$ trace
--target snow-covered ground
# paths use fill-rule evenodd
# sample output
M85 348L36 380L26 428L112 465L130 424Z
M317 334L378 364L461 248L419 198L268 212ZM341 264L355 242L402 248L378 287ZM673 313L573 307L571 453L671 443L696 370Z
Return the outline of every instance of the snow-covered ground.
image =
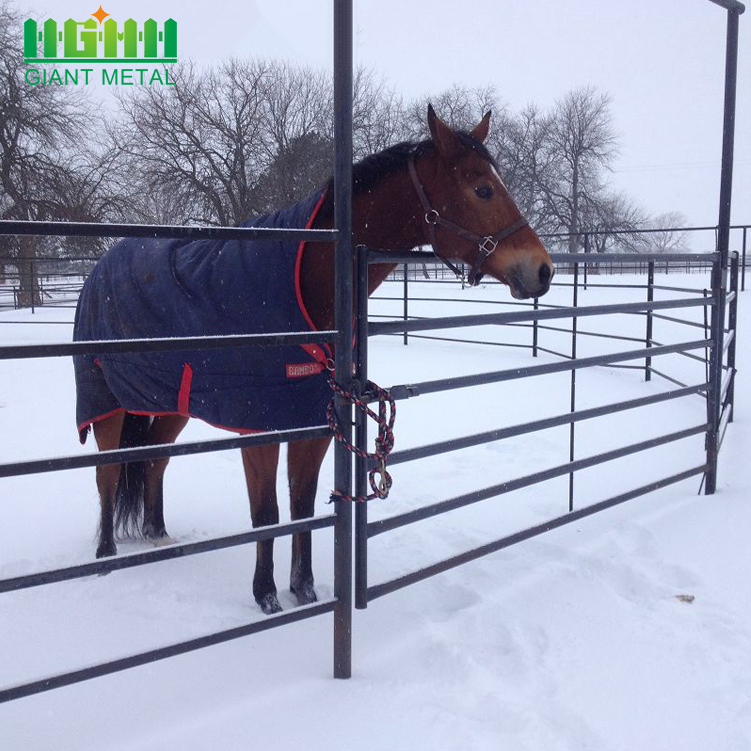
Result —
M751 354L740 345L736 417L723 448L718 494L698 496L698 477L503 551L376 601L354 617L354 677L349 681L331 680L332 617L325 616L166 661L0 706L0 749L12 751L103 749L410 749L745 751L751 747L751 558L746 537L751 521L748 474ZM250 591L254 553L252 545L0 596L0 684L4 687L262 618ZM92 559L98 507L92 469L1 480L0 513L0 578ZM382 581L565 511L569 481L563 477L372 539L370 582ZM392 497L371 505L371 518L378 518L568 461L567 426L393 468ZM560 413L569 409L569 373L421 397L398 404L397 449ZM0 444L3 461L89 451L76 441L72 364L66 358L0 362ZM173 459L165 484L168 531L180 542L248 529L250 525L238 452ZM533 361L529 350L412 339L406 348L396 336L373 339L370 376L382 386L526 365ZM702 435L582 472L576 479L576 505L588 504L704 462ZM578 424L577 458L705 422L704 401L696 396ZM577 374L577 407L590 407L674 388L660 378L644 384L642 371L597 368ZM0 313L0 342L69 340L71 309ZM411 284L411 293L447 297L443 303L410 303L413 316L488 311L494 307L448 300L510 300L497 286L463 291L454 286ZM643 336L645 318L624 315L579 320L584 331ZM332 595L332 532L315 535L315 568L319 596ZM655 367L690 384L702 382L704 366L677 354L655 359ZM530 329L485 327L453 336L529 343ZM581 291L580 305L644 299L644 289ZM654 338L662 343L701 338L704 332L656 320ZM277 579L285 608L294 605L286 586L289 574L288 540L277 542ZM580 338L579 356L640 346L603 338ZM540 345L568 353L570 336L542 330ZM193 420L182 438L216 437L218 432ZM322 473L318 510L323 511L332 473L330 455ZM694 287L707 283L701 277L672 275L657 282ZM373 313L400 314L401 302L375 301ZM544 300L566 305L572 290L560 286ZM740 300L740 342L751 319ZM637 277L603 277L595 282L639 283ZM384 286L380 294L399 295L401 284ZM676 314L700 322L700 308ZM146 543L126 543L121 552L143 549ZM285 507L284 472L278 490ZM537 362L557 361L543 352Z

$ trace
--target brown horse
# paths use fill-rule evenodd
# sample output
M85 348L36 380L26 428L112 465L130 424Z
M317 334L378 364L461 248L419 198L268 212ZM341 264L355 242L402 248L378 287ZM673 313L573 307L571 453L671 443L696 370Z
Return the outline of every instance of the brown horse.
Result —
M452 258L471 266L473 284L483 273L508 285L514 298L540 297L548 291L553 273L551 258L534 230L526 224L483 143L489 131L490 113L469 133L455 131L437 117L429 105L428 118L431 139L418 143L403 143L368 157L353 167L353 244L403 251L431 243L439 256ZM300 294L316 329L334 329L334 246L316 243L306 246L300 270ZM276 487L279 444L242 449L253 527L275 524L279 521ZM289 443L288 468L291 517L297 519L313 516L320 468L331 438L320 438ZM115 449L121 446L174 443L190 418L180 414L160 415L145 423L147 430L140 436L129 435L128 415L121 409L92 423L99 450ZM116 554L114 531L121 496L118 492L121 466L98 466L96 474L101 506L101 520L97 557ZM168 458L148 462L144 469L142 536L155 540L167 537L163 512L163 480ZM292 548L291 590L302 605L316 601L311 560L311 532L293 535ZM252 592L265 614L281 611L273 574L273 539L257 543L257 558ZM333 225L333 197L330 189L311 226L330 229ZM369 269L369 294L382 283L395 266L384 263Z

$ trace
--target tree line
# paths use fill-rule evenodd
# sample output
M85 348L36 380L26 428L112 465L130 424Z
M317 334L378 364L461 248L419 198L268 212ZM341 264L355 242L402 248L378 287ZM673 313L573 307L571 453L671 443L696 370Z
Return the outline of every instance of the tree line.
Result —
M333 161L333 95L330 75L308 67L272 60L232 59L209 69L185 62L169 70L177 85L116 88L116 106L110 111L100 112L83 86L30 86L23 81L26 67L17 51L21 16L8 5L0 5L0 217L4 219L115 222L230 224L288 205L312 193L330 177ZM498 163L503 179L522 210L539 233L566 233L558 249L581 250L580 232L595 229L607 231L591 237L590 251L619 250L644 251L675 250L683 241L681 234L630 237L607 232L684 223L680 214L651 217L628 196L609 187L606 178L619 151L608 94L587 86L571 90L546 110L532 103L516 112L505 104L492 86L473 88L460 86L408 100L370 70L358 69L354 79L353 139L355 160L400 141L425 139L427 101L454 127L467 130L492 108L494 126L486 144ZM37 255L101 254L108 241L91 238L0 238L0 281L9 258L20 274L28 303L35 293L31 260Z

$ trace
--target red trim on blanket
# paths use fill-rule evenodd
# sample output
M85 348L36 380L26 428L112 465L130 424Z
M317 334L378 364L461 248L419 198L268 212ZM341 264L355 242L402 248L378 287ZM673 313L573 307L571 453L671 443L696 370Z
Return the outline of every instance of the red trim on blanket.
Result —
M190 392L193 374L193 370L189 363L184 363L184 366L177 401L177 413L183 416L189 416Z
M309 326L312 331L318 331L304 303L301 292L300 283L300 274L303 255L306 245L306 241L301 241L298 247L294 273L294 283L297 302L300 310ZM321 364L326 365L328 359L332 358L332 352L329 346L325 343L321 347L314 344L304 344L300 345L308 354ZM324 192L318 201L305 225L305 229L311 228L328 192Z

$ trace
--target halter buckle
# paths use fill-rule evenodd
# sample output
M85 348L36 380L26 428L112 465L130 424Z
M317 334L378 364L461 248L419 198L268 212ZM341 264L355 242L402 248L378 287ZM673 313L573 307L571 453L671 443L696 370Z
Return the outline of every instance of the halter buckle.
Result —
M490 256L496 249L498 245L498 242L494 240L494 238L490 236L485 236L479 244L479 249L482 254L486 257Z
M429 209L424 216L426 223L432 225L436 225L440 218L440 214L434 209Z

